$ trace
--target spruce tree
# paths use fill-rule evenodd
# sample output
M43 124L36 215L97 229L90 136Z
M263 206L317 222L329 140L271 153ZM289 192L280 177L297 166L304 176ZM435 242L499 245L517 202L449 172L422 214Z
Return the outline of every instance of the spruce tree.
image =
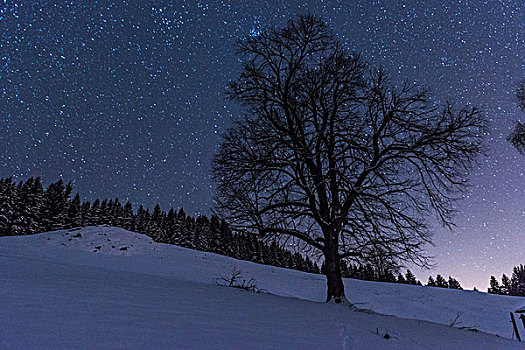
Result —
M43 196L43 189L39 178L35 179L31 177L24 184L21 180L16 189L17 195L17 199L15 208L16 214L13 220L12 227L12 234L32 234L42 232L41 215Z
M80 225L83 226L88 226L91 221L91 217L90 213L91 203L88 201L84 201L81 205L81 220Z
M123 209L122 215L123 219L122 223L123 227L127 230L134 230L133 223L133 219L134 215L132 207L132 204L128 201L125 205Z
M156 241L162 242L164 236L163 232L162 221L163 213L159 204L155 206L149 221L146 227L146 233Z
M212 251L216 253L220 253L221 242L220 221L217 215L212 215L209 225L209 244ZM258 252L257 253L261 262L262 262L263 258L262 248L259 244L257 248Z
M400 273L399 272L397 279L398 280L395 282L400 283L406 284L407 282L407 281L404 276Z
M68 206L66 221L66 228L70 228L78 226L82 226L82 213L80 197L79 193L76 193L76 194L70 202Z
M12 224L14 220L16 207L15 208L16 194L16 184L13 182L11 177L4 179L0 179L0 236L12 235Z
M110 216L108 210L108 200L106 199L102 200L102 201L100 205L100 209L99 224L109 224L110 218Z
M439 274L436 277L436 287L444 288L448 288L448 284L446 280Z
M227 223L223 218L220 224L221 246L221 253L232 257L232 241L233 239L232 232ZM264 246L264 251L263 258L267 263L271 265L271 253L269 248L266 243Z
M44 201L42 213L44 225L46 231L55 230L64 228L68 201L71 191L71 187L70 182L65 188L62 180L61 179L54 183L50 184L44 194Z
M194 240L196 249L206 251L210 251L210 234L211 236L210 229L210 222L206 216L201 215L197 218L195 223L196 227L194 231Z
M503 274L501 280L501 291L503 295L511 295L512 290L511 281L507 275Z
M432 276L429 276L426 286L436 287L436 282L433 278Z
M24 197L23 183L21 180L16 187L16 194L17 198L15 207L11 229L11 235L20 235L25 234L27 225L26 220L27 219L24 213L24 203L26 200L25 195Z
M448 288L453 289L457 289L461 290L463 289L460 284L457 280L449 276L448 283Z
M140 205L137 212L136 217L135 225L135 229L137 232L144 233L148 223L148 214L144 208L143 205Z
M97 225L101 223L101 216L100 199L96 198L91 207L89 216L89 220L88 224L91 225Z
M111 225L122 227L124 226L124 223L123 208L117 196L114 201L113 204L111 211Z
M36 227L37 232L43 232L43 222L42 215L44 200L44 190L41 181L40 177L37 177L34 182L32 191L33 201L32 203L33 207L32 217L33 216Z
M377 274L371 264L367 264L361 267L362 271L362 279L370 281L374 281L378 280Z
M525 296L525 267L524 265L521 265L514 267L511 280L511 295L520 296Z
M418 282L416 278L410 270L407 270L405 276L406 282L409 284L416 285L417 283Z
M489 281L490 286L487 292L490 294L503 294L500 286L498 280L493 276L490 277L490 283Z

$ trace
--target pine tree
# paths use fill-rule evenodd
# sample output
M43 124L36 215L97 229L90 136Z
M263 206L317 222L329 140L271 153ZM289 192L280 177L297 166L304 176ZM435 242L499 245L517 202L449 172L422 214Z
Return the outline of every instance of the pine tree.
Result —
M113 204L111 211L111 225L122 227L124 226L124 223L123 208L117 196L114 201Z
M436 287L437 285L436 286L436 282L431 275L430 277L429 275L428 281L426 285L427 286Z
M232 248L232 243L233 239L232 232L227 223L223 218L220 225L221 245L220 252L231 257L233 253ZM263 250L263 258L268 264L272 265L271 259L271 255L270 250L267 244L265 244Z
M156 241L161 242L163 241L164 235L162 224L163 213L159 204L155 206L149 221L146 227L146 233Z
M284 260L284 267L289 268L293 268L293 258L291 252L287 250L283 249L282 248ZM252 237L253 237L253 235L249 235Z
M409 284L416 285L418 281L417 280L413 274L410 270L407 270L405 276L406 282Z
M487 292L490 294L503 294L500 286L498 281L497 280L494 276L491 276L490 279L490 287L489 287Z
M520 296L525 296L525 267L524 265L521 265L514 267L511 280L511 295Z
M43 189L39 178L29 178L24 184L21 180L16 189L17 195L15 210L15 214L12 225L12 234L32 234L42 232L41 215L43 196Z
M183 209L184 208L181 208L178 213L178 221L181 222L186 220L186 215Z
M448 283L448 288L453 289L457 289L461 290L463 289L460 284L457 280L449 276Z
M24 214L24 203L26 200L22 181L20 181L16 187L16 198L17 198L14 210L13 219L11 227L11 235L20 235L25 234L27 227L28 226L26 222L27 218Z
M70 180L67 185L65 187L63 195L63 196L64 197L66 204L69 199L71 195L72 191L72 187L71 182Z
M43 232L44 227L43 224L42 214L44 201L44 190L41 181L40 177L37 177L33 184L32 194L33 198L32 202L33 210L32 214L36 227L37 232Z
M257 239L256 238L254 242L254 247L255 251L254 253L255 257L253 261L256 262L260 263L264 263L263 255L264 256L262 245L264 244Z
M135 229L137 232L144 233L148 223L148 216L146 211L142 205L140 205L137 212L136 216L135 225Z
M381 280L387 282L396 282L396 278L393 272L389 270L388 269L384 275L383 275Z
M374 281L378 280L378 278L376 272L375 273L374 269L371 264L367 264L363 266L361 266L362 274L362 278L363 280Z
M180 244L181 228L180 229L181 224L178 220L178 216L173 208L171 208L167 215L166 220L165 229L167 237L168 243L173 244Z
M448 284L446 280L439 274L436 277L436 287L444 288L448 288Z
M503 295L511 295L512 290L511 281L507 275L503 274L501 280L501 291Z
M311 260L307 255L306 257L306 262L308 266L308 272L318 274L320 272L318 266L314 263Z
M181 208L181 210L183 213L182 217L184 218L181 224L181 245L185 247L192 248L192 250L195 246L195 238L196 238L194 233L195 221L192 217L185 215ZM235 256L236 258L240 258L239 256Z
M125 230L134 230L133 223L133 219L134 215L132 207L132 204L128 201L125 205L123 209L122 215L123 219L122 224Z
M88 223L90 225L97 225L101 223L101 216L100 199L96 198L91 207L89 217L90 219Z
M68 206L66 221L66 228L70 228L80 226L82 226L82 213L80 197L79 193L77 193L74 197L70 202Z
M44 225L46 231L64 228L65 222L68 199L71 192L71 187L70 182L65 188L61 179L54 183L50 184L44 194L44 201L42 213Z
M196 227L194 231L194 240L196 249L204 251L210 251L210 224L209 220L206 216L200 215L196 220ZM251 248L250 251L254 251Z
M216 253L220 253L221 243L220 221L217 215L212 215L209 225L209 244L212 251ZM263 255L262 248L261 244L258 244L257 249L257 254L261 263L263 260Z
M398 280L395 282L400 283L406 284L407 282L404 276L400 273L399 272L397 279Z
M107 199L103 199L100 205L100 211L99 220L98 224L109 224L110 218L110 216L108 210L108 201Z
M90 225L90 224L92 221L91 213L90 211L91 207L91 203L88 201L86 201L82 203L81 210L81 221L80 225L83 226Z
M13 182L11 177L4 179L0 179L0 236L12 235L12 224L14 220L15 212L16 188L16 184Z

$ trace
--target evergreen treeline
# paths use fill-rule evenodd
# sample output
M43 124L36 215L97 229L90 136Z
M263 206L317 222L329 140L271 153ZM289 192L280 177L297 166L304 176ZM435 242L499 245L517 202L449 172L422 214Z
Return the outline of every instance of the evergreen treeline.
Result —
M422 285L422 283L418 280L416 278L410 270L406 271L405 275L400 273L397 268L388 269L386 270L378 268L369 263L360 265L354 264L345 264L343 263L341 267L343 277L370 281L374 281L409 284L416 285ZM323 269L324 265L320 268Z
M442 276L438 274L435 279L431 276L430 275L427 283L426 286L454 289L463 289L460 284L456 279L449 276L448 281Z
M72 188L71 183L65 184L60 180L51 184L44 190L40 178L30 178L26 181L17 183L10 178L0 179L0 236L32 234L54 230L103 224L120 227L132 231L144 233L157 242L172 244L193 249L221 254L238 259L314 273L322 272L316 263L299 253L294 253L281 247L275 242L265 243L253 235L237 234L231 231L226 221L214 215L209 218L203 215L196 218L186 215L182 209L177 211L170 209L167 213L161 210L160 205L156 205L151 212L141 205L135 213L130 202L123 204L118 198L107 200L81 201L78 193L71 198ZM356 264L341 261L341 268L343 277L365 280L422 285L408 269L404 276L394 263L381 261ZM448 281L438 274L435 280L430 276L428 286L462 289L459 283L450 276Z
M71 198L72 188L69 182L66 186L61 179L44 190L40 178L31 178L24 182L15 183L12 178L0 179L0 236L32 234L54 230L85 226L105 224L143 233L151 237L157 242L173 244L202 251L212 252L243 260L281 267L291 268L306 272L319 273L319 267L307 257L303 257L300 253L293 253L279 246L275 242L268 244L258 239L253 235L233 234L226 222L214 215L210 219L204 215L196 218L186 215L182 209L177 212L172 209L166 213L157 205L151 212L141 206L134 212L131 203L122 204L118 198L109 200L81 201L78 193Z
M490 277L490 286L488 289L488 293L495 294L517 296L525 296L525 266L521 264L518 266L514 267L512 274L510 279L506 274L502 274L501 283L493 276Z

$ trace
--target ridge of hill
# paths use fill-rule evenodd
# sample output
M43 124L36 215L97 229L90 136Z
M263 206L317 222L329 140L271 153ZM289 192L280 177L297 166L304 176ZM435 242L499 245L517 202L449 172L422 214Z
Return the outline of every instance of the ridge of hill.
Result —
M96 226L79 229L63 230L28 236L0 237L0 246L0 348L12 349L55 348L242 348L377 349L387 348L396 349L520 349L525 347L512 339L512 328L509 323L509 312L522 306L524 298L494 295L479 292L344 279L348 298L357 308L322 303L325 297L325 281L324 276L233 259L219 255L154 242L148 236L112 227ZM219 286L234 270L239 271L243 278L254 280L258 289L265 290L260 294Z

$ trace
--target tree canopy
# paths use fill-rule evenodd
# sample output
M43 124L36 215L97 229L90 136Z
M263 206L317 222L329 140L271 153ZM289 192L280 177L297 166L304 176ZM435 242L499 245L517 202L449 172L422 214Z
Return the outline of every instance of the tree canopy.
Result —
M485 119L478 109L468 106L459 109L449 104L438 107L431 102L429 91L409 82L393 84L382 69L370 68L358 54L348 51L321 19L311 16L302 16L288 22L287 26L268 30L242 40L238 45L244 64L240 75L229 87L229 96L246 107L247 115L239 119L224 136L214 162L214 174L218 184L217 199L219 211L228 218L235 229L278 239L289 239L305 252L314 251L323 255L328 287L327 300L346 301L340 270L340 259L370 260L383 259L385 264L401 260L423 265L427 262L423 246L431 241L428 218L432 213L445 225L451 225L453 216L453 201L461 197L468 171L480 150Z
M525 155L525 125L517 120L514 130L508 137L507 140L512 143L512 144L521 154ZM518 84L518 88L516 90L516 98L518 106L522 111L525 111L525 80L523 80Z

